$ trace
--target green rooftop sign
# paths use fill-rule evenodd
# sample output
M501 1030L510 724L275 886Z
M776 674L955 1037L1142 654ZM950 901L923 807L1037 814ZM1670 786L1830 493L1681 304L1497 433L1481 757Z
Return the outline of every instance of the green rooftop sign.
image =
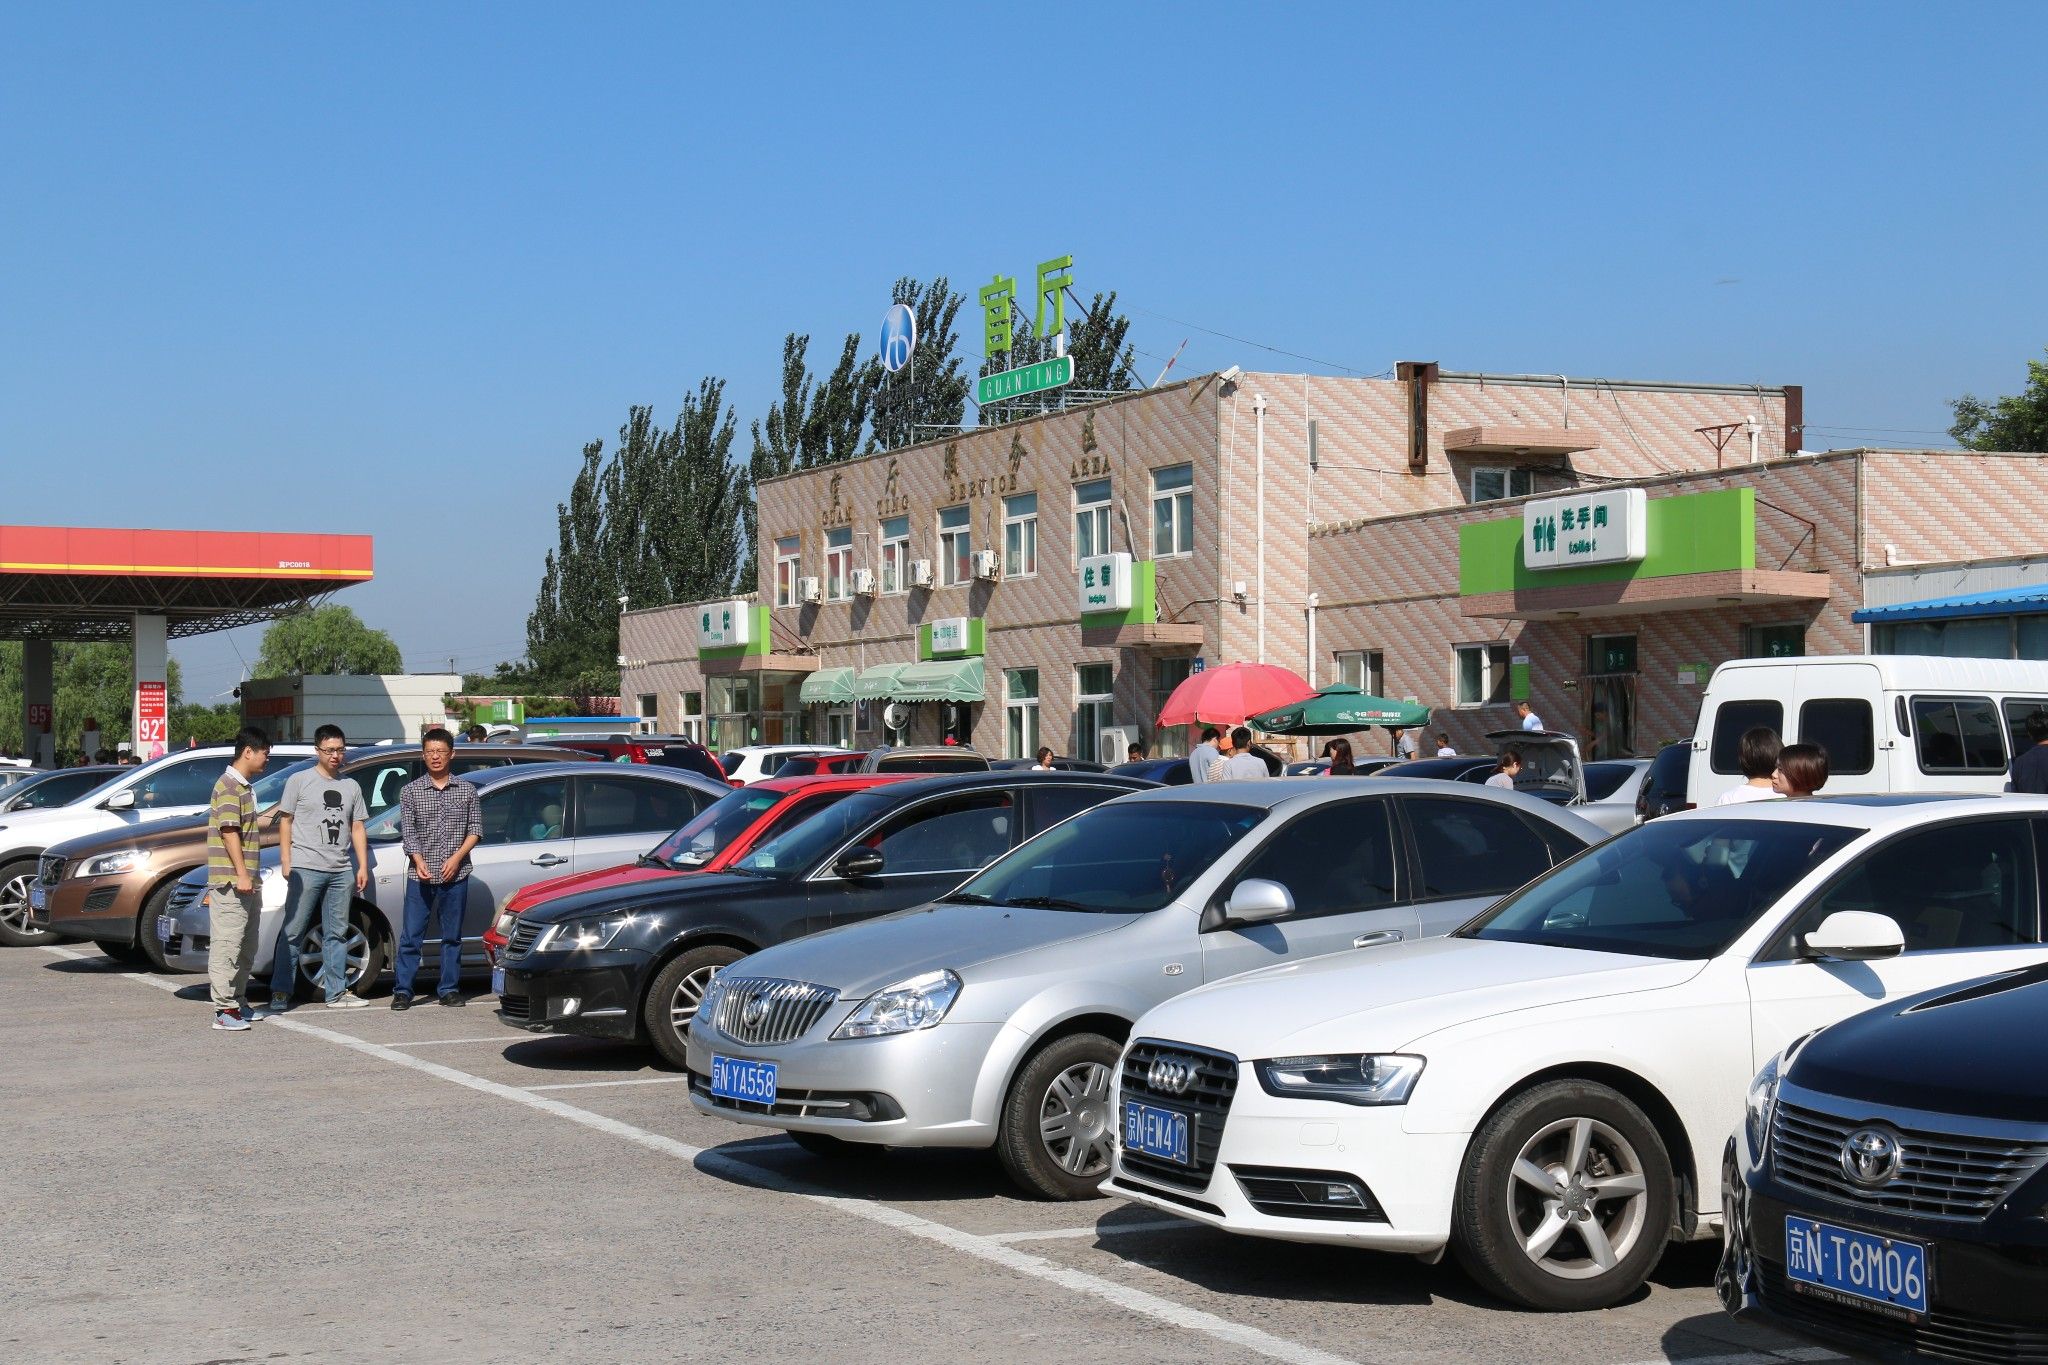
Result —
M976 402L985 405L1063 386L1071 382L1073 377L1073 359L1067 356L1062 356L982 377L977 380Z

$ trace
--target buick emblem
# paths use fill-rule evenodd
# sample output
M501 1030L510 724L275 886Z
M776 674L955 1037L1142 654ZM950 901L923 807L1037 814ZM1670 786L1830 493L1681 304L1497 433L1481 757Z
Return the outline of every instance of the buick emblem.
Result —
M1159 1057L1152 1062L1147 1073L1147 1085L1156 1092L1176 1095L1185 1093L1197 1076L1195 1063L1175 1057Z
M769 1011L769 1005L764 993L755 992L747 997L741 1011L742 1023L749 1027L756 1027L764 1022Z
M1875 1189L1890 1183L1899 1173L1902 1154L1898 1137L1887 1129L1876 1127L1862 1127L1852 1132L1844 1139L1840 1155L1841 1168L1851 1183L1866 1189Z

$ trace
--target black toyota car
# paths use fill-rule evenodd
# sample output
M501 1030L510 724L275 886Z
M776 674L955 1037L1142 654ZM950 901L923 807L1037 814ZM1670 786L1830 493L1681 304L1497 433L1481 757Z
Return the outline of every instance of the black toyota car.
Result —
M1890 1002L1812 1035L1767 1066L1750 1088L1747 1117L1724 1154L1725 1243L1716 1286L1733 1314L1859 1356L1891 1361L2048 1362L2048 1000L2048 966L2037 966Z
M711 974L749 953L802 935L919 905L939 897L1025 839L1105 800L1157 784L1115 775L1077 772L984 771L903 781L852 795L769 841L724 872L588 892L545 903L521 914L493 983L500 997L499 1018L515 1028L652 1043L667 1061L684 1066L686 1029Z

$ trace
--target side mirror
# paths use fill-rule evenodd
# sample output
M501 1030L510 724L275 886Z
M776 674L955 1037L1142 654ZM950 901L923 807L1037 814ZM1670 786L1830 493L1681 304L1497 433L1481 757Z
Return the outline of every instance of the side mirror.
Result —
M132 788L121 790L110 795L102 804L103 809L115 811L129 810L136 806L136 797Z
M1892 958L1902 953L1905 946L1903 934L1896 922L1884 915L1862 911L1840 911L1831 914L1802 939L1802 950L1807 957L1844 961L1866 961Z
M878 875L884 867L884 856L876 849L863 846L847 850L834 863L832 869L834 876L846 879L858 879Z
M1293 913L1296 907L1290 891L1283 885L1275 881L1254 878L1242 881L1234 888L1224 908L1227 922L1233 924L1251 924L1275 920Z

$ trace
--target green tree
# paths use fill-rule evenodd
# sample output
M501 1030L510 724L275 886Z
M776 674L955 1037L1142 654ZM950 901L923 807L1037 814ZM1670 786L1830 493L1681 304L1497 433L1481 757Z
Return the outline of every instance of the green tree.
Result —
M963 423L971 382L963 371L955 325L964 298L950 290L948 278L942 276L925 285L910 277L899 278L892 289L892 302L910 305L916 318L918 342L912 364L894 375L885 374L877 364L868 371L872 388L868 451L890 450L939 436Z
M103 746L111 748L120 741L132 739L132 648L125 642L57 642L53 647L53 724L59 753L75 753L86 717L98 721ZM18 750L22 747L22 644L18 641L0 641L0 747ZM182 674L176 659L167 660L167 706L175 707L182 693Z
M748 565L757 564L758 522L754 489L764 480L799 470L850 459L859 454L881 369L877 360L859 360L860 335L852 332L845 337L838 364L822 381L813 378L806 360L809 336L790 332L784 340L780 397L770 407L766 417L751 423L752 443L742 504L742 562ZM740 576L751 582L755 574L745 571Z
M293 611L276 618L265 631L252 676L262 678L309 674L393 674L405 671L400 650L388 633L367 626L348 606L331 603Z
M230 702L209 706L186 702L172 708L169 718L169 743L172 748L185 747L189 742L204 746L231 743L242 724L242 713L239 703Z
M1081 315L1068 320L1068 354L1075 364L1071 389L1092 392L1124 392L1133 388L1135 352L1124 342L1131 325L1129 318L1115 312L1116 293L1097 293ZM1053 340L1035 336L1032 320L1018 309L1013 312L1012 348L1008 353L987 357L980 369L981 376L997 373L1054 358ZM978 411L981 425L999 425L1032 416L1061 405L1061 393L1053 391L987 405Z
M1964 448L1987 451L2032 452L2048 451L2048 362L2028 360L2028 383L2022 392L1988 402L1968 393L1950 403L1956 417L1949 434Z

